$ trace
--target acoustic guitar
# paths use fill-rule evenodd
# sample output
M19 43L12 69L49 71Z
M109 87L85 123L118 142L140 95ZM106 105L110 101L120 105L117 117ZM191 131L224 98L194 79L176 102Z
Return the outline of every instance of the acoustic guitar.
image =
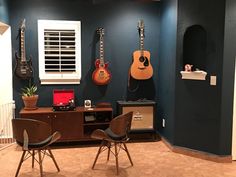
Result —
M153 68L150 62L150 52L146 50L144 50L144 24L143 20L140 20L138 23L138 28L140 40L140 50L137 50L133 52L133 62L130 69L130 73L133 78L139 80L145 80L151 78L153 74Z
M96 59L95 64L96 69L94 71L92 75L92 79L96 85L106 85L110 82L111 78L111 74L109 70L108 69L108 63L105 63L104 60L104 28L99 28L98 27L97 32L100 36L100 55L99 59Z
M16 65L14 71L17 77L18 77L22 79L28 79L32 78L33 74L32 64L32 60L30 58L28 61L26 60L25 47L25 19L24 19L21 24L19 31L20 31L20 56L18 56L17 52L15 53L16 61Z

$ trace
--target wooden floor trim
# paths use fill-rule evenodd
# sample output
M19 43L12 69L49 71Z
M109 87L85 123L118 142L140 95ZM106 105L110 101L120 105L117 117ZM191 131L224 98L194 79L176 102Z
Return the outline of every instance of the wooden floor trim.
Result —
M232 156L230 155L223 155L225 156L217 155L201 151L191 149L183 147L173 145L167 140L163 137L161 137L161 139L168 148L172 151L176 153L181 153L179 154L187 155L193 157L202 159L216 162L221 163L232 163Z

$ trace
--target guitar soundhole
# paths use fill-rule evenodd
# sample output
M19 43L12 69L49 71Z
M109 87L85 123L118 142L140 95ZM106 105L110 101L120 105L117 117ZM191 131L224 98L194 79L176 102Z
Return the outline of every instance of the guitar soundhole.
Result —
M144 56L141 56L139 59L140 62L144 62L145 58Z

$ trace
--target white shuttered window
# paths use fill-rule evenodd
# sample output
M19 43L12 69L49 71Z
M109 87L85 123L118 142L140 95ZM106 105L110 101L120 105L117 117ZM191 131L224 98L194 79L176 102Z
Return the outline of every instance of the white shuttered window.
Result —
M81 75L81 25L80 21L69 21L47 20L38 20L38 25L39 59L39 76L42 84L76 84L80 83Z

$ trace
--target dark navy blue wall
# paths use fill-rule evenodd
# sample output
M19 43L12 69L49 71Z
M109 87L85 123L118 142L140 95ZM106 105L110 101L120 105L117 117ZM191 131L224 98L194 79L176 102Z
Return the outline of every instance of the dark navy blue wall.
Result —
M225 31L224 50L223 63L222 86L222 98L221 110L220 141L220 151L222 155L226 150L227 154L231 152L231 145L232 137L231 139L232 129L233 106L234 90L234 78L235 67L236 47L235 49L236 43L236 30L235 32L236 24L236 1L234 0L226 0Z
M20 21L26 17L26 56L32 55L33 61L33 67L35 72L34 81L38 86L39 101L38 106L52 106L52 95L53 89L65 89L74 88L76 95L76 105L83 105L83 99L91 99L93 103L104 101L110 101L114 108L117 100L134 100L146 98L154 100L156 96L157 83L159 31L160 27L159 22L160 7L160 2L151 2L147 3L128 1L112 1L112 3L102 3L102 1L86 1L82 0L78 1L72 0L68 1L62 0L49 0L45 1L37 0L32 1L30 0L15 1L11 0L9 5L10 9L10 21L12 28L12 35L13 51L17 51L19 47L19 43L16 38ZM81 84L77 85L40 85L38 77L38 58L37 19L72 20L81 20L82 26L82 77ZM152 79L138 82L132 82L134 87L138 84L138 89L134 92L127 91L128 72L132 59L132 52L139 48L139 39L137 27L137 23L139 19L143 19L145 24L145 48L151 52L151 60L154 70L154 74ZM105 60L110 62L109 68L112 73L112 81L107 87L94 85L91 79L92 71L95 69L94 64L98 51L98 37L95 31L97 27L105 27ZM17 112L21 109L23 104L19 93L22 86L27 85L26 82L14 77L14 99L16 100ZM12 64L15 65L14 59Z
M5 0L0 0L0 21L5 23L8 24L9 23L8 10L8 6L7 2L9 1Z
M158 97L157 101L158 107L157 113L158 117L158 131L169 141L173 144L174 140L175 113L175 78L176 56L176 43L177 21L177 0L167 0L162 2L161 14L160 35L160 45L159 60L158 81ZM165 128L162 127L162 119L165 119L166 124Z
M176 108L175 121L175 145L181 146L202 151L218 154L230 154L227 148L221 151L220 152L219 145L220 129L221 123L225 120L221 116L221 104L222 82L223 47L224 43L224 25L225 1L209 1L201 0L195 1L183 0L179 0L178 17L177 46L176 71L176 100L175 104ZM198 63L205 63L205 68L198 68L201 66L194 66L195 68L204 69L207 73L206 81L190 80L182 80L181 77L180 72L184 67L183 57L184 55L183 45L185 30L192 25L200 25L206 32L206 56L198 58L198 60L206 60ZM211 86L210 84L210 75L217 75L217 86ZM227 142L229 146L231 142Z
M68 1L62 0L26 0L18 1L10 0L9 8L12 31L13 52L19 48L16 38L20 20L26 17L26 50L27 56L32 55L35 73L34 81L39 87L39 106L52 106L52 89L69 88L75 89L77 105L83 105L83 99L91 99L94 103L102 101L110 101L115 109L116 100L135 100L144 98L155 100L157 104L157 124L158 130L171 144L221 155L231 155L232 112L235 52L236 40L236 34L235 30L236 24L236 15L235 11L236 3L232 0L227 0L226 7L226 21L225 17L225 1L217 0L164 0L160 2L150 2L146 3L134 1L79 0L72 0ZM74 20L81 20L82 24L82 79L80 85L40 85L38 77L37 19ZM180 73L184 65L183 56L183 39L186 29L193 25L200 25L205 29L207 36L206 55L204 63L207 74L206 81L182 80ZM134 92L127 90L128 72L132 59L132 52L139 48L138 39L137 22L140 18L145 20L145 48L151 51L151 61L154 68L154 74L152 79L139 82L131 81L134 87L138 85L138 89ZM99 25L106 29L105 40L105 60L110 62L110 69L113 75L111 83L106 87L97 86L92 83L91 76L94 66L94 61L98 53L98 40L95 30ZM27 84L26 82L14 77L14 96L18 112L22 107L22 102L19 94L21 87ZM209 75L217 75L217 86L210 86L209 81ZM161 126L163 117L166 121L166 127ZM13 65L16 63L13 58Z

